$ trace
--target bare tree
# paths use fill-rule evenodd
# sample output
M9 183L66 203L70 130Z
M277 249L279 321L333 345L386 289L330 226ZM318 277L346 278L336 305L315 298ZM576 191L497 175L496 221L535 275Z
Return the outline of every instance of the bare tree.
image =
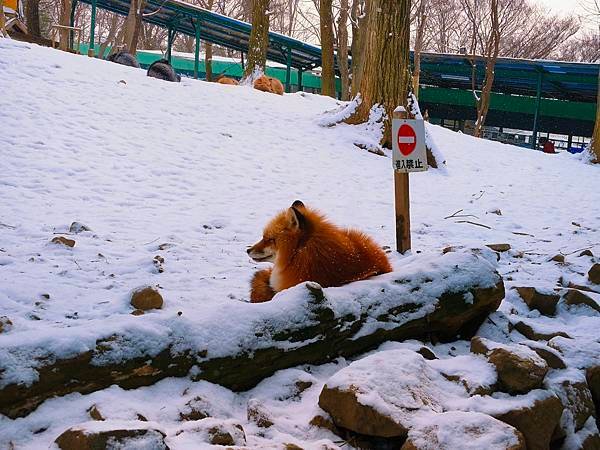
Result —
M414 59L413 66L414 64L413 75L413 93L418 99L421 67L421 54L423 47L425 35L425 28L427 20L427 14L428 0L418 0L415 17L416 28L414 50Z
M363 99L354 113L347 119L348 123L355 124L365 122L369 119L373 106L383 107L383 119L384 129L381 144L386 147L391 148L391 121L395 108L400 105L405 106L411 77L409 61L410 33L410 0L370 0L368 18L364 67L359 91Z
M24 3L25 17L28 33L32 36L37 38L41 38L40 21L40 4L39 0L26 0Z
M266 58L269 35L269 8L270 0L253 0L252 17L252 28L249 43L249 47L247 64L244 73L244 79L248 79L252 80L256 75L264 73L266 62Z
M64 27L68 27L70 24L71 0L60 0L60 17L59 24ZM69 47L69 38L70 34L68 29L62 28L59 29L60 43L60 49L66 51Z
M341 86L341 100L348 100L350 93L349 63L348 52L348 29L349 7L348 0L340 0L340 11L338 19L337 36L338 50L337 52Z
M336 92L335 87L334 56L334 40L333 21L332 0L320 0L319 4L320 22L321 50L321 65L322 69L321 80L321 94L326 96L335 97Z
M123 45L126 50L133 55L135 55L137 50L137 45L139 37L145 0L131 0L129 12L124 24Z
M353 0L350 17L352 28L352 41L351 45L352 57L352 95L356 96L358 92L361 80L362 74L364 55L366 45L367 25L367 2L371 0Z

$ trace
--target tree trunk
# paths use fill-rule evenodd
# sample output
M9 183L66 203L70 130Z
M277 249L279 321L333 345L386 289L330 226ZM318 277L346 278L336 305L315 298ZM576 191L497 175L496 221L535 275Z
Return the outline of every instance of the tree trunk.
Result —
M319 8L320 20L320 26L321 48L322 55L321 62L322 69L321 80L321 94L335 98L336 94L335 87L334 54L334 40L333 23L332 0L320 0Z
M61 0L61 6L59 23L62 26L70 27L71 0ZM69 49L69 39L70 33L68 29L60 28L59 31L59 43L60 41L59 49L66 51Z
M352 96L356 96L359 90L361 80L365 48L368 11L368 3L364 4L366 0L353 0L351 13L352 31L352 42L351 46L352 54Z
M595 125L591 143L590 144L590 149L592 156L592 162L600 165L600 72L598 77L598 84L597 105L596 112Z
M426 0L420 0L420 2L417 14L417 24L415 40L414 55L413 85L413 93L418 100L421 68L421 53L423 45L425 26L427 18L426 11Z
M348 31L347 26L349 9L348 0L340 0L340 13L338 21L338 62L340 74L341 86L341 99L345 101L349 99L349 86L350 82L349 78L348 55Z
M27 415L48 398L77 392L85 394L103 389L115 384L127 389L150 385L170 376L185 377L194 366L193 379L215 383L235 391L248 390L278 370L306 364L323 364L340 357L350 357L375 348L386 341L435 338L445 342L472 337L486 317L498 308L505 293L502 279L484 259L472 259L466 263L467 267L456 266L456 262L466 262L464 257L442 256L438 267L427 272L433 279L427 285L448 287L443 293L424 285L421 265L406 266L380 291L355 285L360 301L351 298L352 290L347 290L349 299L327 298L327 292L315 283L308 283L297 288L290 306L272 314L248 304L236 306L252 326L233 320L227 324L209 320L202 323L208 328L206 336L216 335L223 326L228 326L234 345L224 354L219 343L217 352L211 339L199 342L192 338L188 341L174 332L172 337L161 340L158 348L152 338L146 348L131 340L131 336L112 335L95 341L95 345L68 359L60 359L52 355L31 363L38 376L28 384L3 380L2 375L6 367L0 367L0 413L12 418ZM31 349L17 346L3 349L16 361ZM342 307L343 314L338 313L344 301L352 303L353 308ZM415 287L423 286L425 294L415 293ZM221 310L214 317L223 317ZM36 355L44 349L35 348ZM296 320L300 315L307 320ZM136 356L122 356L131 353Z
M41 38L40 22L39 9L39 0L26 0L25 5L25 12L26 24L28 31L30 35L37 38Z
M399 106L407 107L407 98L409 85L411 81L409 58L410 34L410 0L371 0L369 6L364 65L359 91L362 98L362 102L346 122L352 124L365 123L369 118L372 107L376 105L382 106L385 110L384 129L381 145L391 149L391 122L394 109Z
M102 59L105 55L104 54L109 44L114 41L118 31L119 31L118 22L118 16L115 14L112 15L108 35L105 41L100 44L98 51L98 57Z
M6 20L4 12L4 1L0 0L0 37L5 37L7 36L6 27Z
M258 76L264 73L266 65L266 59L269 37L268 38L269 28L269 18L268 9L269 11L270 0L253 0L252 11L252 28L250 36L246 67L244 73L244 80L248 80L252 81Z
M475 123L474 136L481 137L490 104L491 93L494 80L494 73L496 61L498 57L500 41L499 9L498 0L491 0L490 6L491 28L490 35L488 38L484 55L486 59L486 71L484 80L480 95L477 101L477 118Z
M140 32L140 28L142 23L142 15L144 7L144 0L131 0L129 12L124 24L123 43L124 49L133 55L135 55L137 50L137 45Z
M213 48L212 43L206 41L205 46L205 68L206 78L205 76L206 81L212 81L213 78L212 67ZM212 10L214 4L214 0L209 0L207 4L207 9Z

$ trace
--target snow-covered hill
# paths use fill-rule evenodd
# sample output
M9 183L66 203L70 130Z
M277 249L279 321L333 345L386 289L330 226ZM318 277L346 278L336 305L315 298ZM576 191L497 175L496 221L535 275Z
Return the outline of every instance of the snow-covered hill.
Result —
M332 99L310 94L272 95L250 89L185 79L176 84L146 77L144 71L0 38L0 315L11 319L12 329L0 335L0 367L18 363L2 360L2 349L31 343L67 356L94 341L106 328L128 327L131 290L142 285L160 285L166 307L146 317L149 329L181 312L192 319L215 305L230 304L233 319L239 301L248 301L248 281L259 266L248 258L245 248L261 238L262 228L272 215L298 199L325 212L336 223L363 229L384 246L394 247L393 179L390 159L361 150L355 143L371 145L379 139L377 125L320 127L321 116L341 105ZM508 286L534 286L551 291L562 276L562 284L584 285L592 257L578 255L585 248L600 256L600 170L566 154L552 155L472 138L433 125L427 128L447 160L447 168L411 176L413 252L434 254L449 246L468 248L507 242L513 249L502 254L497 266ZM126 392L116 387L84 396L76 394L49 401L25 419L12 420L0 416L0 449L12 442L19 448L39 448L50 444L67 426L87 420L86 408L95 403L114 419L130 420L138 413L165 424L175 420L177 407L168 400L182 390L211 399L230 416L244 421L249 397L270 401L278 419L266 437L248 427L250 443L299 442L309 449L332 444L333 434L307 427L324 379L346 364L342 361L306 371L301 368L280 372L248 393L235 394L218 386L169 378L154 386ZM572 338L597 342L600 318L567 314L556 319ZM275 403L278 395L300 376L315 383L298 402ZM550 320L528 310L515 291L508 289L502 311L515 310L547 325ZM73 250L49 242L57 234L77 240ZM78 220L93 231L69 236L69 225ZM25 368L11 372L24 382L34 375ZM402 256L391 254L395 270L402 270ZM69 327L69 340L55 340L56 334ZM558 253L567 256L564 264L549 260ZM162 274L154 261L157 254L164 258Z

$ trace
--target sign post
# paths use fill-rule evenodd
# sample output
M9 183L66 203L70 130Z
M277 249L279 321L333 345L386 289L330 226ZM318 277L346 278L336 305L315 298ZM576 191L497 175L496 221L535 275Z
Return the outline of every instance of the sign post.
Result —
M393 114L392 129L392 142L394 177L395 203L396 229L396 248L398 252L403 253L411 249L410 214L409 179L409 172L425 171L428 169L426 152L424 126L423 120L408 119L408 114L404 107L397 107Z

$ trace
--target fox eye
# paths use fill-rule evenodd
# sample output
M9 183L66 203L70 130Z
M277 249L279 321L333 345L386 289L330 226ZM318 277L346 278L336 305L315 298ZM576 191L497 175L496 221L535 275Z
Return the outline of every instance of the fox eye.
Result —
M263 239L266 243L270 244L274 243L274 239L272 238L263 237Z

